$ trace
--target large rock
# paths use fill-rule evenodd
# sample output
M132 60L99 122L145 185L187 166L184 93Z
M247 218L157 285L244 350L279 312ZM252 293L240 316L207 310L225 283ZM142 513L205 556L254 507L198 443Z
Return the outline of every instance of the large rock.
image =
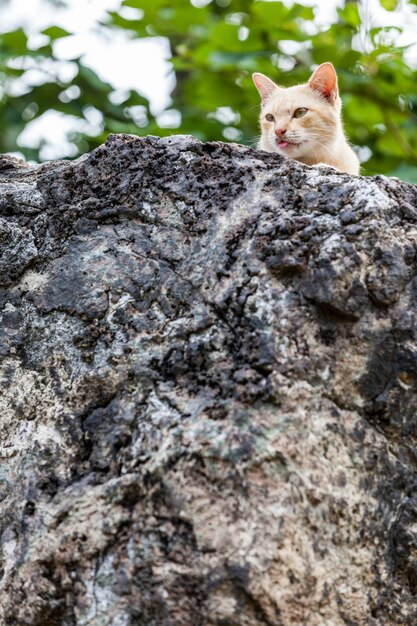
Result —
M220 143L203 144L185 136L166 139L111 136L106 144L79 160L32 167L4 158L0 163L0 421L0 523L1 539L0 624L6 626L408 626L417 624L417 353L416 330L417 280L417 188L394 179L351 177L326 168L309 168L278 156Z

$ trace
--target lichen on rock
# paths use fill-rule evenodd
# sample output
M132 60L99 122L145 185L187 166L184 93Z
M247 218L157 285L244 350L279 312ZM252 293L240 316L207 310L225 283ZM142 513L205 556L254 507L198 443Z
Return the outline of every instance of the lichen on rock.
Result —
M417 620L417 497L415 488L417 389L416 305L417 301L417 188L394 179L351 177L326 168L310 168L275 155L223 143L202 143L184 135L162 139L118 135L79 160L30 167L4 158L0 167L0 455L0 625L27 626L413 626Z

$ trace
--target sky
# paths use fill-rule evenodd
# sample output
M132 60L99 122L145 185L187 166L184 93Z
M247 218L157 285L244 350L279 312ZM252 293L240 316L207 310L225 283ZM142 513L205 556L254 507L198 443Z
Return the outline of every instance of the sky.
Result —
M30 36L29 42L35 46L42 43L41 31L53 24L61 26L75 35L54 42L54 52L62 61L62 72L72 73L70 59L81 54L85 64L95 70L101 78L114 86L116 99L118 92L130 89L137 90L149 99L154 114L160 113L170 106L170 93L174 85L174 76L170 67L168 42L162 38L132 39L125 33L97 27L97 23L104 20L107 10L116 11L128 19L137 17L138 10L121 6L121 0L66 0L67 8L56 8L43 0L0 0L0 32L7 32L22 26ZM92 110L85 123L76 121L56 112L45 113L41 118L30 123L19 139L20 145L34 146L46 139L41 155L42 159L51 159L74 155L77 149L66 140L66 132L77 124L80 130L92 129L101 122ZM378 0L361 0L361 8L369 26L397 25L402 27L403 33L397 41L399 45L411 45L408 55L409 62L417 65L417 13L408 8L406 0L400 0L401 10L388 13L381 9ZM316 7L315 27L331 22L338 6L343 5L343 0L297 0L301 3ZM192 0L194 4L207 3L207 0ZM36 71L32 71L31 78L36 83Z

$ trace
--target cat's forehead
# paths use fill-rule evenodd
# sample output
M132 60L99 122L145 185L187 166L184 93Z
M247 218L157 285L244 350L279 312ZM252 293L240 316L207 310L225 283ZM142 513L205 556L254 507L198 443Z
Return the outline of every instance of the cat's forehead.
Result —
M297 86L286 88L280 88L273 92L264 106L264 110L273 110L282 112L282 114L293 112L295 108L307 108L319 105L325 105L320 97L314 93L315 92L306 85L297 85Z

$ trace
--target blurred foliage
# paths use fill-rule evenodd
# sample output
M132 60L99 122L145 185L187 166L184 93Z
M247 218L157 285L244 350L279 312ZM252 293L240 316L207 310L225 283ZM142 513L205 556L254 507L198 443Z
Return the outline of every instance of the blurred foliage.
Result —
M229 140L254 145L258 134L259 97L251 81L251 72L258 71L269 76L282 86L305 82L316 65L326 61L332 61L338 72L343 104L345 127L351 142L360 148L365 174L384 173L417 183L417 70L405 62L406 48L394 44L401 29L392 27L376 28L366 23L360 1L346 0L330 26L320 29L315 26L315 9L298 3L260 0L155 0L123 0L120 11L111 13L102 28L121 29L134 38L163 36L169 40L176 85L172 94L171 115L153 116L147 99L132 90L122 102L115 103L114 87L104 82L78 58L72 61L75 69L73 78L64 80L59 77L59 60L54 57L54 41L70 34L55 25L43 31L49 42L35 49L29 49L26 33L21 30L0 35L0 62L1 88L0 115L3 131L0 140L0 152L16 150L17 138L31 120L52 109L84 120L92 106L103 115L101 130L95 134L76 133L72 138L81 153L103 142L109 132L165 135L179 132L192 134L203 140ZM393 12L402 10L403 4L397 0L380 0L381 8ZM33 85L28 79L34 67L43 72L44 79ZM20 149L26 157L39 159L39 149ZM408 0L407 9L411 11L417 0ZM126 59L134 73L136 60Z

